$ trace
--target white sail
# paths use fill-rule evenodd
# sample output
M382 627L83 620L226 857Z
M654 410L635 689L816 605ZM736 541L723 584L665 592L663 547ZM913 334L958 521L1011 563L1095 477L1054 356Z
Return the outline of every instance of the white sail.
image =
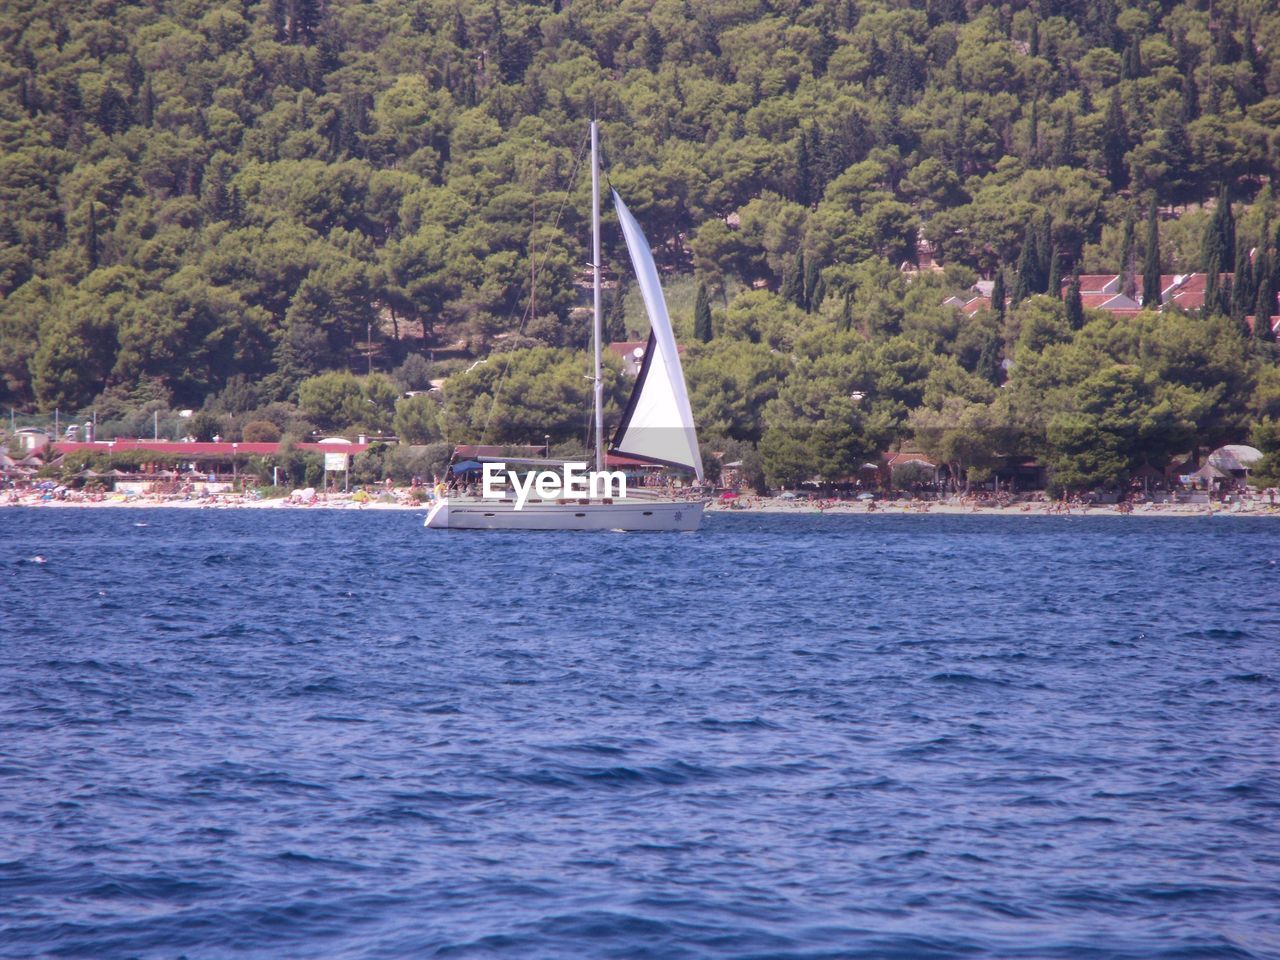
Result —
M698 481L703 480L703 466L676 344L652 253L642 231L617 193L613 190L613 199L649 318L651 329L648 347L626 412L611 445L613 453L695 470Z

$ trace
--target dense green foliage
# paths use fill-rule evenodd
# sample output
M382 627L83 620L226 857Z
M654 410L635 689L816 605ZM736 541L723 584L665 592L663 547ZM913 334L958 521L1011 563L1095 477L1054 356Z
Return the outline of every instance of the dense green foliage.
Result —
M1107 482L1192 445L1245 438L1252 422L1277 415L1270 331L1243 318L1274 306L1280 271L1272 181L1280 171L1280 11L1259 0L1052 0L999 4L945 0L644 0L526 3L503 0L269 0L0 2L0 402L25 410L95 411L125 428L174 407L202 407L229 438L256 422L291 435L342 429L395 430L414 440L583 441L585 433L587 191L582 165L587 118L599 115L609 173L674 277L693 274L700 295L676 315L700 425L715 440L756 444L772 481L842 476L888 445L913 436L947 461L982 470L997 449L1042 457L1065 484ZM1209 316L1088 317L1069 278L1080 272L1120 273L1129 292L1153 294L1162 273L1210 270ZM994 276L1015 302L966 318L939 303L980 276ZM639 325L624 286L611 287L608 328L618 336ZM904 275L923 235L948 272ZM441 400L399 394L449 376ZM606 230L609 263L623 263L616 231ZM623 390L610 368L611 416Z

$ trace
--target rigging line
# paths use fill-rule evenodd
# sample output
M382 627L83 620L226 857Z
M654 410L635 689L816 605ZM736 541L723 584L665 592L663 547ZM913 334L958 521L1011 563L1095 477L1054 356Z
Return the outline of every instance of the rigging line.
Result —
M510 365L512 351L508 350L500 370L482 432L478 442L483 444L487 437L501 394ZM572 191L572 185L576 180L578 172L589 145L589 134L583 141L569 174L568 183L552 224L554 230L558 227ZM517 338L523 333L532 313L531 307L527 307L517 328ZM550 256L550 244L541 254L541 261L534 260L534 275ZM508 316L509 321L514 315L514 310Z

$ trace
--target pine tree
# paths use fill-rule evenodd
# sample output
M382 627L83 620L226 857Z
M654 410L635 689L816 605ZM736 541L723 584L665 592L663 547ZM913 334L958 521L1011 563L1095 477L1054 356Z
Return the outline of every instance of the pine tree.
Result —
M1066 318L1070 329L1078 330L1083 327L1085 319L1080 286L1079 276L1074 276L1068 286L1065 300Z
M1153 308L1161 303L1161 270L1158 225L1158 208L1154 194L1149 204L1143 278L1143 306L1149 308Z
M694 332L695 338L704 343L709 342L713 336L712 316L707 292L705 284L701 282L698 284L694 313Z

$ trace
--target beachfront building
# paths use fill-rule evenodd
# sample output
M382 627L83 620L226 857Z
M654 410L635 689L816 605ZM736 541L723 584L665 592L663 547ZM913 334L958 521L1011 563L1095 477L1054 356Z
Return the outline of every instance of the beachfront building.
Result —
M103 471L87 469L80 472L80 478L111 485L113 490L126 493L152 492L187 487L196 492L219 492L231 489L239 480L240 467L251 457L278 457L291 450L320 455L347 454L346 462L369 447L368 443L333 439L324 441L295 443L288 447L276 442L253 443L220 441L213 442L125 439L102 441L58 441L49 448L49 462L56 464L73 454L86 454L131 461L128 466L115 466Z

